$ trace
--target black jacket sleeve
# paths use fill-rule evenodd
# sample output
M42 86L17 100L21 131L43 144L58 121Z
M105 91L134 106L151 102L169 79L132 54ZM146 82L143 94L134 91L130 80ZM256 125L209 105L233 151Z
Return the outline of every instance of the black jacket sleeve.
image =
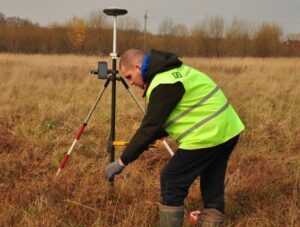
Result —
M121 156L122 162L126 165L138 158L138 157L143 151L147 149L149 145L155 141L155 140L167 135L163 128L163 126L167 119L170 114L174 108L181 99L185 91L183 86L181 82L178 82L174 84L162 84L157 86L152 92L150 97L148 106L147 111L145 115L139 128L123 152Z

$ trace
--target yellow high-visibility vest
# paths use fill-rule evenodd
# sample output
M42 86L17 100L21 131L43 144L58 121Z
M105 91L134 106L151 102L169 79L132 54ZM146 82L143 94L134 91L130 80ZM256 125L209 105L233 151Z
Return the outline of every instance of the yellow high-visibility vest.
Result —
M220 88L216 85L214 81L205 74L189 66L183 64L182 66L155 75L148 88L146 94L146 99L149 100L151 93L155 87L161 84L173 84L180 81L184 85L185 92L182 98L171 113L165 124L165 129L171 138L175 139L179 143L179 148L188 150L212 147L223 143L239 134L246 128Z

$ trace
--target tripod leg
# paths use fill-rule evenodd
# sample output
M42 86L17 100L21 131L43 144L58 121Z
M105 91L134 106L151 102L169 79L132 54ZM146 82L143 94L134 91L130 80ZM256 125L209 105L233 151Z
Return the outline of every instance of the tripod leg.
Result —
M87 124L96 108L96 107L98 104L103 95L105 90L109 84L110 80L111 79L107 79L102 90L99 93L97 97L96 101L94 105L91 109L84 122Z
M109 78L105 83L103 88L99 93L98 95L95 103L88 114L83 123L78 131L72 144L67 153L65 154L64 158L61 162L56 174L56 176L58 176L64 167L68 160L74 148L76 143L77 143L84 131L92 115L96 108L96 107L104 93L105 90L109 83Z
M126 89L137 105L144 114L145 112L145 108L139 103L137 99L131 91L128 85L124 79L125 78L120 77L120 79L122 83ZM174 156L174 152L165 139L163 139L163 144L171 156Z
M137 99L131 91L128 85L122 76L121 78L120 76L120 79L122 83L132 98L137 105L144 114L145 112L145 108L139 103Z

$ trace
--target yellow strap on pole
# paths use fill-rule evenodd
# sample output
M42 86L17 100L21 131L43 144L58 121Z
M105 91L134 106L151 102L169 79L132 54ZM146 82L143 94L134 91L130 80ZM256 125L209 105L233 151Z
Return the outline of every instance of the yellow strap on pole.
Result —
M129 143L126 141L114 141L113 144L115 146L125 146Z

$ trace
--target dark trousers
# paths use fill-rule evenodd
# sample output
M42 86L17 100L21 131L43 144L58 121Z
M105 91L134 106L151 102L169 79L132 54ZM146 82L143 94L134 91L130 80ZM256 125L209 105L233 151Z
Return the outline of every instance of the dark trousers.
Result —
M220 145L214 147L194 150L185 150L179 149L164 167L161 173L161 199L162 204L170 206L182 206L187 195L190 186L197 177L200 176L200 187L204 204L204 208L214 208L224 212L224 187L225 174L229 157L235 146L238 141L239 136L237 136Z

